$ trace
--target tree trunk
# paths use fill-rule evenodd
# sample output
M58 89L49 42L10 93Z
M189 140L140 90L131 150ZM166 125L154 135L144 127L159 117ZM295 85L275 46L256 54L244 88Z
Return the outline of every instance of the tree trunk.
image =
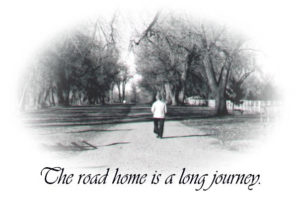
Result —
M113 95L114 83L111 83L109 91L109 103L112 104L113 102Z
M65 90L63 93L64 99L64 106L69 106L70 102L69 95L70 97L70 91L69 90Z
M182 87L178 94L178 100L179 104L183 105L184 104L185 94L185 87Z
M42 108L44 104L43 98L44 92L42 91L40 91L38 95L38 97L36 105L38 109Z
M172 104L170 105L176 106L177 104L177 102L175 94L171 94L171 96Z
M191 66L193 60L194 54L193 52L191 53L187 56L187 61L183 66L183 71L181 75L181 85L178 96L178 101L180 104L184 104L185 95L186 89L186 83L188 76L189 70Z
M53 106L57 105L55 104L54 93L54 89L52 86L51 91L51 97L52 101L51 102L52 106Z
M120 88L121 84L120 82L117 82L118 95L119 101L120 102L122 101L121 90L121 86Z
M225 92L229 74L230 72L230 64L225 66L225 64L223 67L220 74L219 75L218 81L216 78L215 73L213 67L213 63L209 54L207 54L203 60L204 66L208 81L208 84L211 91L215 100L215 111L217 115L224 115L228 114L226 103Z
M126 81L123 81L122 84L122 103L124 101L126 96L125 95Z
M57 102L59 106L64 106L64 105L65 101L64 103L63 91L61 87L59 86L57 86L57 97L58 101Z
M173 88L172 90L172 85L168 83L165 84L166 95L168 100L170 100L172 106L173 105L177 105L178 103L178 97L176 97L176 93L175 92Z
M219 92L215 95L215 110L217 115L224 115L228 114L226 103L226 101L225 94L223 94Z
M175 88L175 94L176 94L178 99L178 103L182 105L183 103L184 105L185 94L185 90L186 78L186 74L183 74L181 77L180 88L179 86L176 90ZM182 72L185 73L187 72Z
M100 102L103 106L105 103L105 96L100 96Z
M156 101L156 93L157 92L153 91L151 97L152 95L152 102L151 100L152 103Z
M22 112L23 111L25 110L26 102L27 88L27 84L23 90L19 103L19 108Z
M170 85L166 84L164 86L165 95L165 99L167 104L171 104L172 103L171 99L171 95L169 86Z
M46 92L45 93L44 100L43 101L43 105L50 105L51 105L50 101L49 104L47 104L47 99L48 97L51 98L49 97L51 88L48 88Z

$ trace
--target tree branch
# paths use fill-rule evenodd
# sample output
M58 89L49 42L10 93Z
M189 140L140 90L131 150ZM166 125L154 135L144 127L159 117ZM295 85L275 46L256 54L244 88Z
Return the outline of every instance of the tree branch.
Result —
M151 31L152 27L156 24L158 19L160 15L160 11L158 11L155 16L154 18L147 28L143 33L139 40L138 41L132 40L132 43L133 41L135 45L139 45L142 40L146 37L147 37L148 32Z

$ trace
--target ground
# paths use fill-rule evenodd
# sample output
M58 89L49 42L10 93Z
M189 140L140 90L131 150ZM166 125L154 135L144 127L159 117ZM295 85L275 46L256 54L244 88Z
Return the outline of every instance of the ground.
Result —
M250 114L236 115L231 115L223 117L214 117L209 109L198 107L170 107L168 117L165 123L164 138L159 140L153 132L153 125L151 121L151 114L148 106L108 106L106 107L77 107L50 109L28 113L24 116L24 120L43 151L61 163L67 163L70 167L83 168L96 168L117 167L132 170L166 169L170 170L185 167L194 168L215 166L217 164L224 167L245 156L253 147L262 146L267 130L271 125L267 123L262 123L259 116Z

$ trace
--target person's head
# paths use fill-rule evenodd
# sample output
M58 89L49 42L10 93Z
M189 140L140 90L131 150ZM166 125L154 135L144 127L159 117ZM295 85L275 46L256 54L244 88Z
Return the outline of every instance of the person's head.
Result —
M156 100L162 100L162 97L160 93L159 92L156 96Z

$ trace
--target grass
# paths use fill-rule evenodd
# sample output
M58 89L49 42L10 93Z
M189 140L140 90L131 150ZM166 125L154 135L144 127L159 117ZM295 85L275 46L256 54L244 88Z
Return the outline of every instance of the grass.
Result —
M266 134L267 128L271 126L269 123L265 123L261 122L259 115L229 115L222 117L215 117L203 119L190 119L182 121L183 124L187 125L214 137L218 140L217 142L222 146L230 150L240 150L247 147L251 146L251 143L259 139L264 137Z

